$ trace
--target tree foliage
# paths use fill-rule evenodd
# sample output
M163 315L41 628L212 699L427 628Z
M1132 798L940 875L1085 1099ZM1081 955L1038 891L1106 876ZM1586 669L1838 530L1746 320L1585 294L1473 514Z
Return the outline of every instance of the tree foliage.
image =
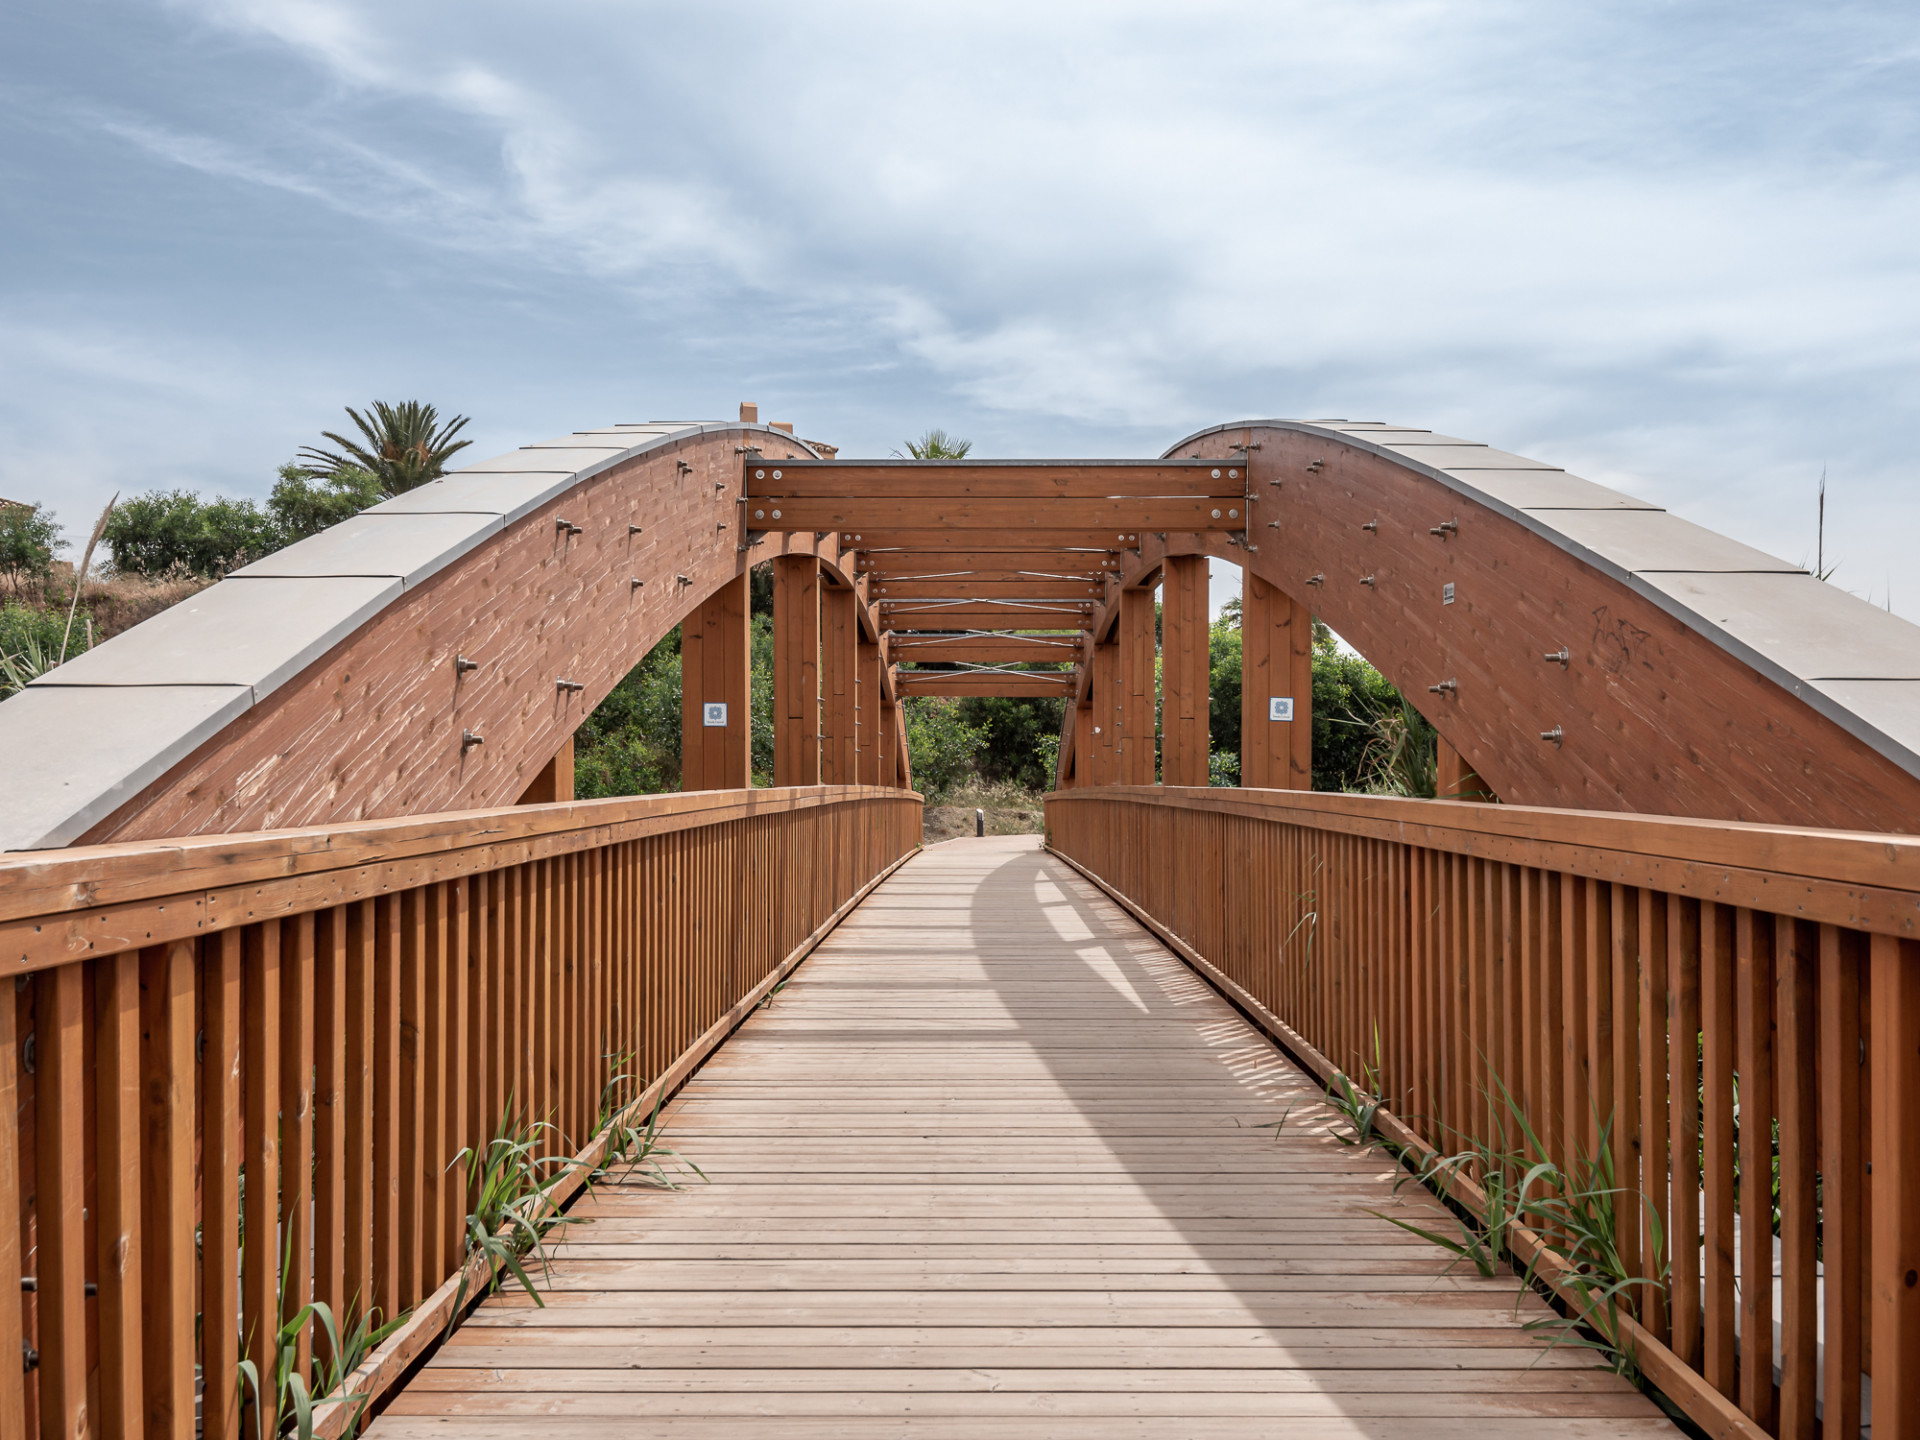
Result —
M905 441L910 457L917 460L956 460L965 458L971 451L971 440L950 436L942 429L934 428L929 430L918 440Z
M1057 744L1064 716L1064 700L1049 698L967 697L958 701L960 721L979 731L983 740L973 766L978 777L989 784L1010 782L1029 790L1051 790L1054 777L1043 742L1050 736ZM919 774L918 752L911 752L917 781Z
M434 406L416 400L394 404L375 400L365 415L347 406L346 411L360 433L358 441L335 432L323 432L323 438L340 448L334 451L308 446L299 452L306 469L319 476L332 476L344 470L359 470L371 474L385 497L399 494L440 477L449 458L472 441L454 438L468 423L468 417L458 416L441 426Z
M16 596L43 591L49 580L57 553L66 547L53 512L38 504L0 504L0 574L10 595Z
M963 701L937 697L913 697L903 700L908 748L915 788L931 800L940 798L974 777L976 760L989 744L985 727L968 723L962 712Z
M681 671L680 630L677 626L633 668L584 721L575 734L574 773L575 795L582 799L606 798L677 790L681 780Z

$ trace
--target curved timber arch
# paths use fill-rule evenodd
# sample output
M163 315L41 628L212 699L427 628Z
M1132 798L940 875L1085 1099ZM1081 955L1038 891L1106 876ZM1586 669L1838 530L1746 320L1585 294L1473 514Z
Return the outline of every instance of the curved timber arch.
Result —
M0 708L9 784L0 791L0 849L315 825L513 803L637 659L682 620L686 780L700 789L746 785L749 717L745 570L775 561L776 784L888 784L908 778L899 695L988 694L1073 697L1061 769L1075 784L1154 781L1153 621L1139 587L1164 573L1170 635L1162 688L1168 780L1206 782L1206 555L1234 560L1264 582L1266 664L1283 653L1297 695L1307 611L1319 615L1381 668L1500 797L1514 803L1901 832L1920 826L1920 631L1772 558L1565 471L1448 436L1372 423L1261 420L1206 429L1153 460L849 461L758 423L628 425L580 432L467 467L260 562L40 679ZM1303 785L1311 778L1298 748L1247 771L1255 783Z
M1368 423L1261 420L1211 428L1168 448L1167 456L1244 459L1255 503L1246 535L1144 537L1139 569L1168 553L1205 553L1237 562L1320 616L1388 676L1503 799L1513 803L1903 832L1920 828L1920 630L1804 572L1651 505L1542 463L1432 432Z
M778 458L820 453L781 429L745 423L622 425L568 435L464 468L264 559L52 672L0 706L0 744L10 779L0 795L0 850L275 828L513 804L597 702L677 623L749 567L779 553L821 552L831 574L849 583L832 538L775 537L744 549L738 510L744 447Z

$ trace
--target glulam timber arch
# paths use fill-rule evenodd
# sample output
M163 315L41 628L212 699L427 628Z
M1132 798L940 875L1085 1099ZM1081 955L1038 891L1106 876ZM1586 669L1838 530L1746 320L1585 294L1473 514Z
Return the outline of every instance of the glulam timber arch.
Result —
M1503 800L1519 804L1901 832L1920 830L1920 630L1794 567L1634 498L1543 463L1433 432L1373 423L1261 420L1211 428L1169 447L1166 456L1244 462L1254 521L1242 534L1148 534L1116 583L1124 587L1183 553L1230 559L1315 613L1384 672Z
M510 804L520 798L589 712L676 623L702 613L750 567L781 554L803 555L851 596L857 585L833 538L787 537L747 545L737 515L743 451L786 459L820 453L779 428L746 423L629 425L579 432L466 467L258 562L46 675L0 707L0 745L8 754L9 781L0 797L0 849L317 825ZM744 754L750 706L738 704L729 713ZM855 604L876 641L870 606Z

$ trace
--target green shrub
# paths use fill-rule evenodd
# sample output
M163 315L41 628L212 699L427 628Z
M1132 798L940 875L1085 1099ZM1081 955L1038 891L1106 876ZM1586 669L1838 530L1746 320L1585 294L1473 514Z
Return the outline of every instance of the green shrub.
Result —
M65 548L53 512L38 504L0 505L0 577L11 595L42 591L50 579L56 552Z
M105 537L116 571L154 576L183 571L206 578L227 573L275 551L283 545L277 522L251 501L219 498L204 502L193 491L175 490L136 495L120 502L107 522Z
M366 470L347 466L323 476L292 463L280 467L279 476L267 503L267 510L279 533L279 544L286 545L316 534L379 502L383 497L378 480Z
M646 655L590 714L575 733L574 783L576 796L585 800L677 790L681 780L681 675L680 632L678 626Z
M915 788L932 800L943 796L974 776L976 759L988 748L987 727L969 724L963 717L961 700L916 696L903 701L908 739L908 751Z

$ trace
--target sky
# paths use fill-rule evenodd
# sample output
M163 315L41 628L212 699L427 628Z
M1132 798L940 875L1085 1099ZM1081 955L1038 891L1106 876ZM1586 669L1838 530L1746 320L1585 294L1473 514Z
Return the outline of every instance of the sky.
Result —
M605 422L728 418L743 399L852 455L886 455L933 425L972 439L980 456L1153 456L1195 429L1240 418L1338 416L1436 428L1562 465L1793 561L1814 560L1816 487L1828 475L1827 559L1838 585L1920 620L1920 483L1913 443L1920 388L1920 7L1908 4L1425 2L1421 0L780 4L453 0L9 0L0 34L0 496L48 503L80 538L110 493L174 487L263 498L279 465L368 400L418 398L470 417L475 457Z

